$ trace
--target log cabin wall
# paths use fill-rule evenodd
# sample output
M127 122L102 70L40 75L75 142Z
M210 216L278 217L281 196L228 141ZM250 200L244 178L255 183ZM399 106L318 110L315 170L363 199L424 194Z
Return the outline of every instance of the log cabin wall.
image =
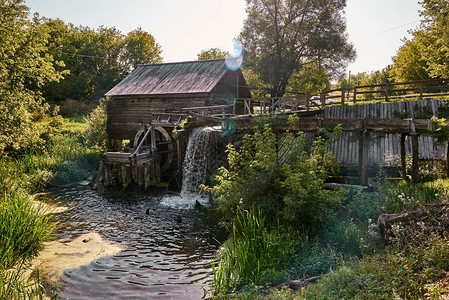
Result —
M163 113L172 113L179 112L180 108L189 107L193 107L209 105L210 100L208 96L196 97L164 97L160 98L140 97L111 97L107 106L107 131L109 139L132 139L138 130L145 124L153 122L153 115Z

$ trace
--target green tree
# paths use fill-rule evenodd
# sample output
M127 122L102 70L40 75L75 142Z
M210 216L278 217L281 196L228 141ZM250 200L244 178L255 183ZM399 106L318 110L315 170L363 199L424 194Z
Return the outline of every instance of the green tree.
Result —
M419 80L429 79L428 67L427 61L423 57L423 53L425 46L419 36L422 35L415 31L415 37L411 40L405 40L404 45L400 47L397 53L393 58L393 65L392 74L396 82L401 82Z
M50 29L49 45L51 53L60 60L65 62L66 68L69 72L61 82L46 85L45 90L45 96L52 101L62 101L70 98L78 100L89 99L98 99L127 75L139 64L146 63L158 63L162 61L160 47L155 42L154 38L148 33L139 28L131 32L126 36L114 27L110 28L102 26L96 29L80 26L76 27L72 24L66 24L60 20L46 19L45 25Z
M421 30L414 31L414 39L419 39L423 46L422 57L426 62L428 66L427 70L432 78L440 77L445 78L449 77L449 2L440 0L423 0L421 4L424 10L420 12L423 19L421 26Z
M303 67L297 72L292 75L289 81L288 86L290 89L311 94L317 94L322 91L330 88L330 79L327 70L319 65L317 62L311 62L311 63L303 65Z
M342 13L347 1L340 0L247 0L247 10L248 16L244 24L240 37L244 47L244 65L258 73L264 81L270 84L272 96L282 96L285 92L289 79L294 73L299 72L305 63L314 61L327 70L331 74L339 74L347 63L355 57L355 52L352 45L347 42L345 18Z
M198 54L197 55L197 59L200 60L207 60L214 59L227 58L225 57L229 54L228 53L227 51L223 51L219 48L211 48L207 50L203 50Z
M39 139L38 133L32 122L32 112L43 109L41 87L48 82L56 81L62 78L62 74L55 69L55 65L62 65L60 61L55 61L52 55L47 52L48 34L45 27L41 27L39 18L36 14L32 21L28 21L28 9L23 0L2 0L0 4L0 109L0 153L6 150L22 150Z
M135 68L140 64L149 64L160 63L162 62L161 51L160 47L155 41L154 37L150 33L143 31L140 27L132 31L127 34L124 41L125 43L125 47L123 57L125 63L131 72Z

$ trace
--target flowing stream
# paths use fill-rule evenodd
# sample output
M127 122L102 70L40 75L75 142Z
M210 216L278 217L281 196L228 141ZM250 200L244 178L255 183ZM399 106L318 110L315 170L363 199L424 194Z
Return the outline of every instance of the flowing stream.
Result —
M205 206L195 207L196 200L205 203L207 199L194 188L198 183L203 183L206 175L196 163L206 167L206 161L201 161L201 147L207 144L207 131L194 130L189 143L193 141L192 147L187 150L185 167L188 177L198 174L204 179L183 180L184 189L180 196L173 196L164 191L153 190L149 192L138 189L120 190L116 188L98 192L85 185L80 185L51 191L54 195L52 203L71 207L68 211L56 214L55 218L59 223L55 230L55 239L73 239L85 233L98 232L109 242L120 245L124 250L113 256L102 258L77 269L66 270L58 284L59 294L63 299L200 299L204 293L202 287L210 288L212 279L210 263L220 241L224 240L225 234L218 226L214 217Z

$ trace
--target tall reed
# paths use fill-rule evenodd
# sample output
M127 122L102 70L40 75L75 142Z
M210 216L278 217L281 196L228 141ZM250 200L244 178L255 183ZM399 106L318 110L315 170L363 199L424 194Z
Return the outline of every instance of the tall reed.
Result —
M230 239L223 245L212 265L214 275L215 293L222 293L230 292L243 285L251 283L256 284L260 284L276 271L285 266L289 262L301 240L291 232L285 230L279 225L269 227L265 220L265 218L259 210L251 209L248 211L240 211L233 226Z

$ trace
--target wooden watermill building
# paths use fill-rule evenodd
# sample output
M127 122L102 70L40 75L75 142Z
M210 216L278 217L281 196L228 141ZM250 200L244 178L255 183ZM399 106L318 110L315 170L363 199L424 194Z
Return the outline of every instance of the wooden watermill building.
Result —
M125 140L130 140L131 147L125 148L120 147L119 151L105 153L103 161L103 168L97 177L102 177L107 186L111 181L111 173L113 168L117 169L117 176L120 182L127 185L133 178L141 184L150 185L147 181L158 182L161 174L170 170L179 170L182 158L183 145L178 141L173 141L171 133L172 129L184 120L189 112L210 115L223 115L229 113L234 113L242 108L235 105L234 98L249 98L251 95L241 71L228 69L225 63L225 59L141 65L104 95L110 98L107 105L107 133L110 140ZM146 172L151 175L146 176Z
M208 106L215 110L231 109L231 105L234 97L245 98L250 97L249 89L245 87L246 83L240 69L233 71L228 69L223 58L215 60L194 61L175 63L169 63L146 65L140 65L128 76L106 94L110 98L107 111L108 120L107 125L107 131L109 139L133 139L135 134L146 123L160 124L164 127L172 127L184 117L187 111Z

